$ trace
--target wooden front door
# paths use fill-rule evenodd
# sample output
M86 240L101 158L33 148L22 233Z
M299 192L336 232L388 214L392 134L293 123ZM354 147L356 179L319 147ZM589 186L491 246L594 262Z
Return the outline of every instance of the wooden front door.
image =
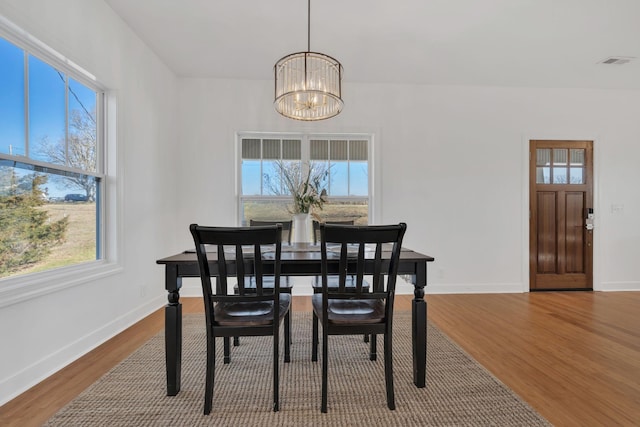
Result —
M588 216L593 213L593 141L561 141L531 140L530 147L530 290L592 289L593 239L593 220Z

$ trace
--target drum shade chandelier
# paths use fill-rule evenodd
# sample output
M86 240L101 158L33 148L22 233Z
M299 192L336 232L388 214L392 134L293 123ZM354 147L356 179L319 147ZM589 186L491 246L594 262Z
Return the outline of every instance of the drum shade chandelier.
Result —
M343 101L341 97L341 84L343 69L339 61L325 54L310 51L310 0L308 0L308 43L306 52L299 52L288 55L277 61L274 67L275 81L275 95L274 104L277 112L288 118L305 121L313 121L327 119L335 116L341 112L343 107Z

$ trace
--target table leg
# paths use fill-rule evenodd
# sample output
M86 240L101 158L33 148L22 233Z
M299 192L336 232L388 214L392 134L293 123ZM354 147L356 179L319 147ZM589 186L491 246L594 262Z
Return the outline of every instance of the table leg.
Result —
M412 302L412 339L414 384L419 388L424 388L426 383L426 362L427 340L426 330L427 314L427 304L424 298L424 288L426 285L426 263L419 265L413 280L414 284L414 298Z
M179 290L181 283L181 278L177 276L177 270L176 266L166 265L166 273L165 282L168 293L168 303L165 309L165 344L167 387L167 396L175 396L180 391L181 369L182 341L182 307L179 298Z

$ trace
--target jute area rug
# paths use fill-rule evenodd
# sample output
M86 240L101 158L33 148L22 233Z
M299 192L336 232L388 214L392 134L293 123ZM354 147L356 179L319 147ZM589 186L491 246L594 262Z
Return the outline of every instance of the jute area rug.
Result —
M368 359L368 346L360 336L329 337L329 394L327 415L320 412L321 390L321 362L311 363L311 314L294 312L291 363L281 363L280 412L271 411L272 381L272 342L270 337L242 337L239 347L232 347L231 364L222 365L222 340L218 338L216 374L212 415L203 415L206 342L204 332L204 315L184 315L182 377L180 394L172 397L166 396L166 386L163 332L154 337L46 422L46 426L303 426L307 425L358 426L524 426L549 425L541 416L435 327L428 324L427 388L417 389L412 381L411 314L403 311L394 316L393 350L396 410L388 410L386 403L382 354L375 363ZM378 349L382 351L382 337L378 337Z

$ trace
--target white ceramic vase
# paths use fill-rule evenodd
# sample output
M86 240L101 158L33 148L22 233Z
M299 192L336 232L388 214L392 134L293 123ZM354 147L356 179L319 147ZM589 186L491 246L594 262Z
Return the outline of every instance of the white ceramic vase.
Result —
M302 213L298 214L293 214L293 222L292 226L293 228L292 243L307 243L310 241L309 228L310 223L309 220L309 213Z

